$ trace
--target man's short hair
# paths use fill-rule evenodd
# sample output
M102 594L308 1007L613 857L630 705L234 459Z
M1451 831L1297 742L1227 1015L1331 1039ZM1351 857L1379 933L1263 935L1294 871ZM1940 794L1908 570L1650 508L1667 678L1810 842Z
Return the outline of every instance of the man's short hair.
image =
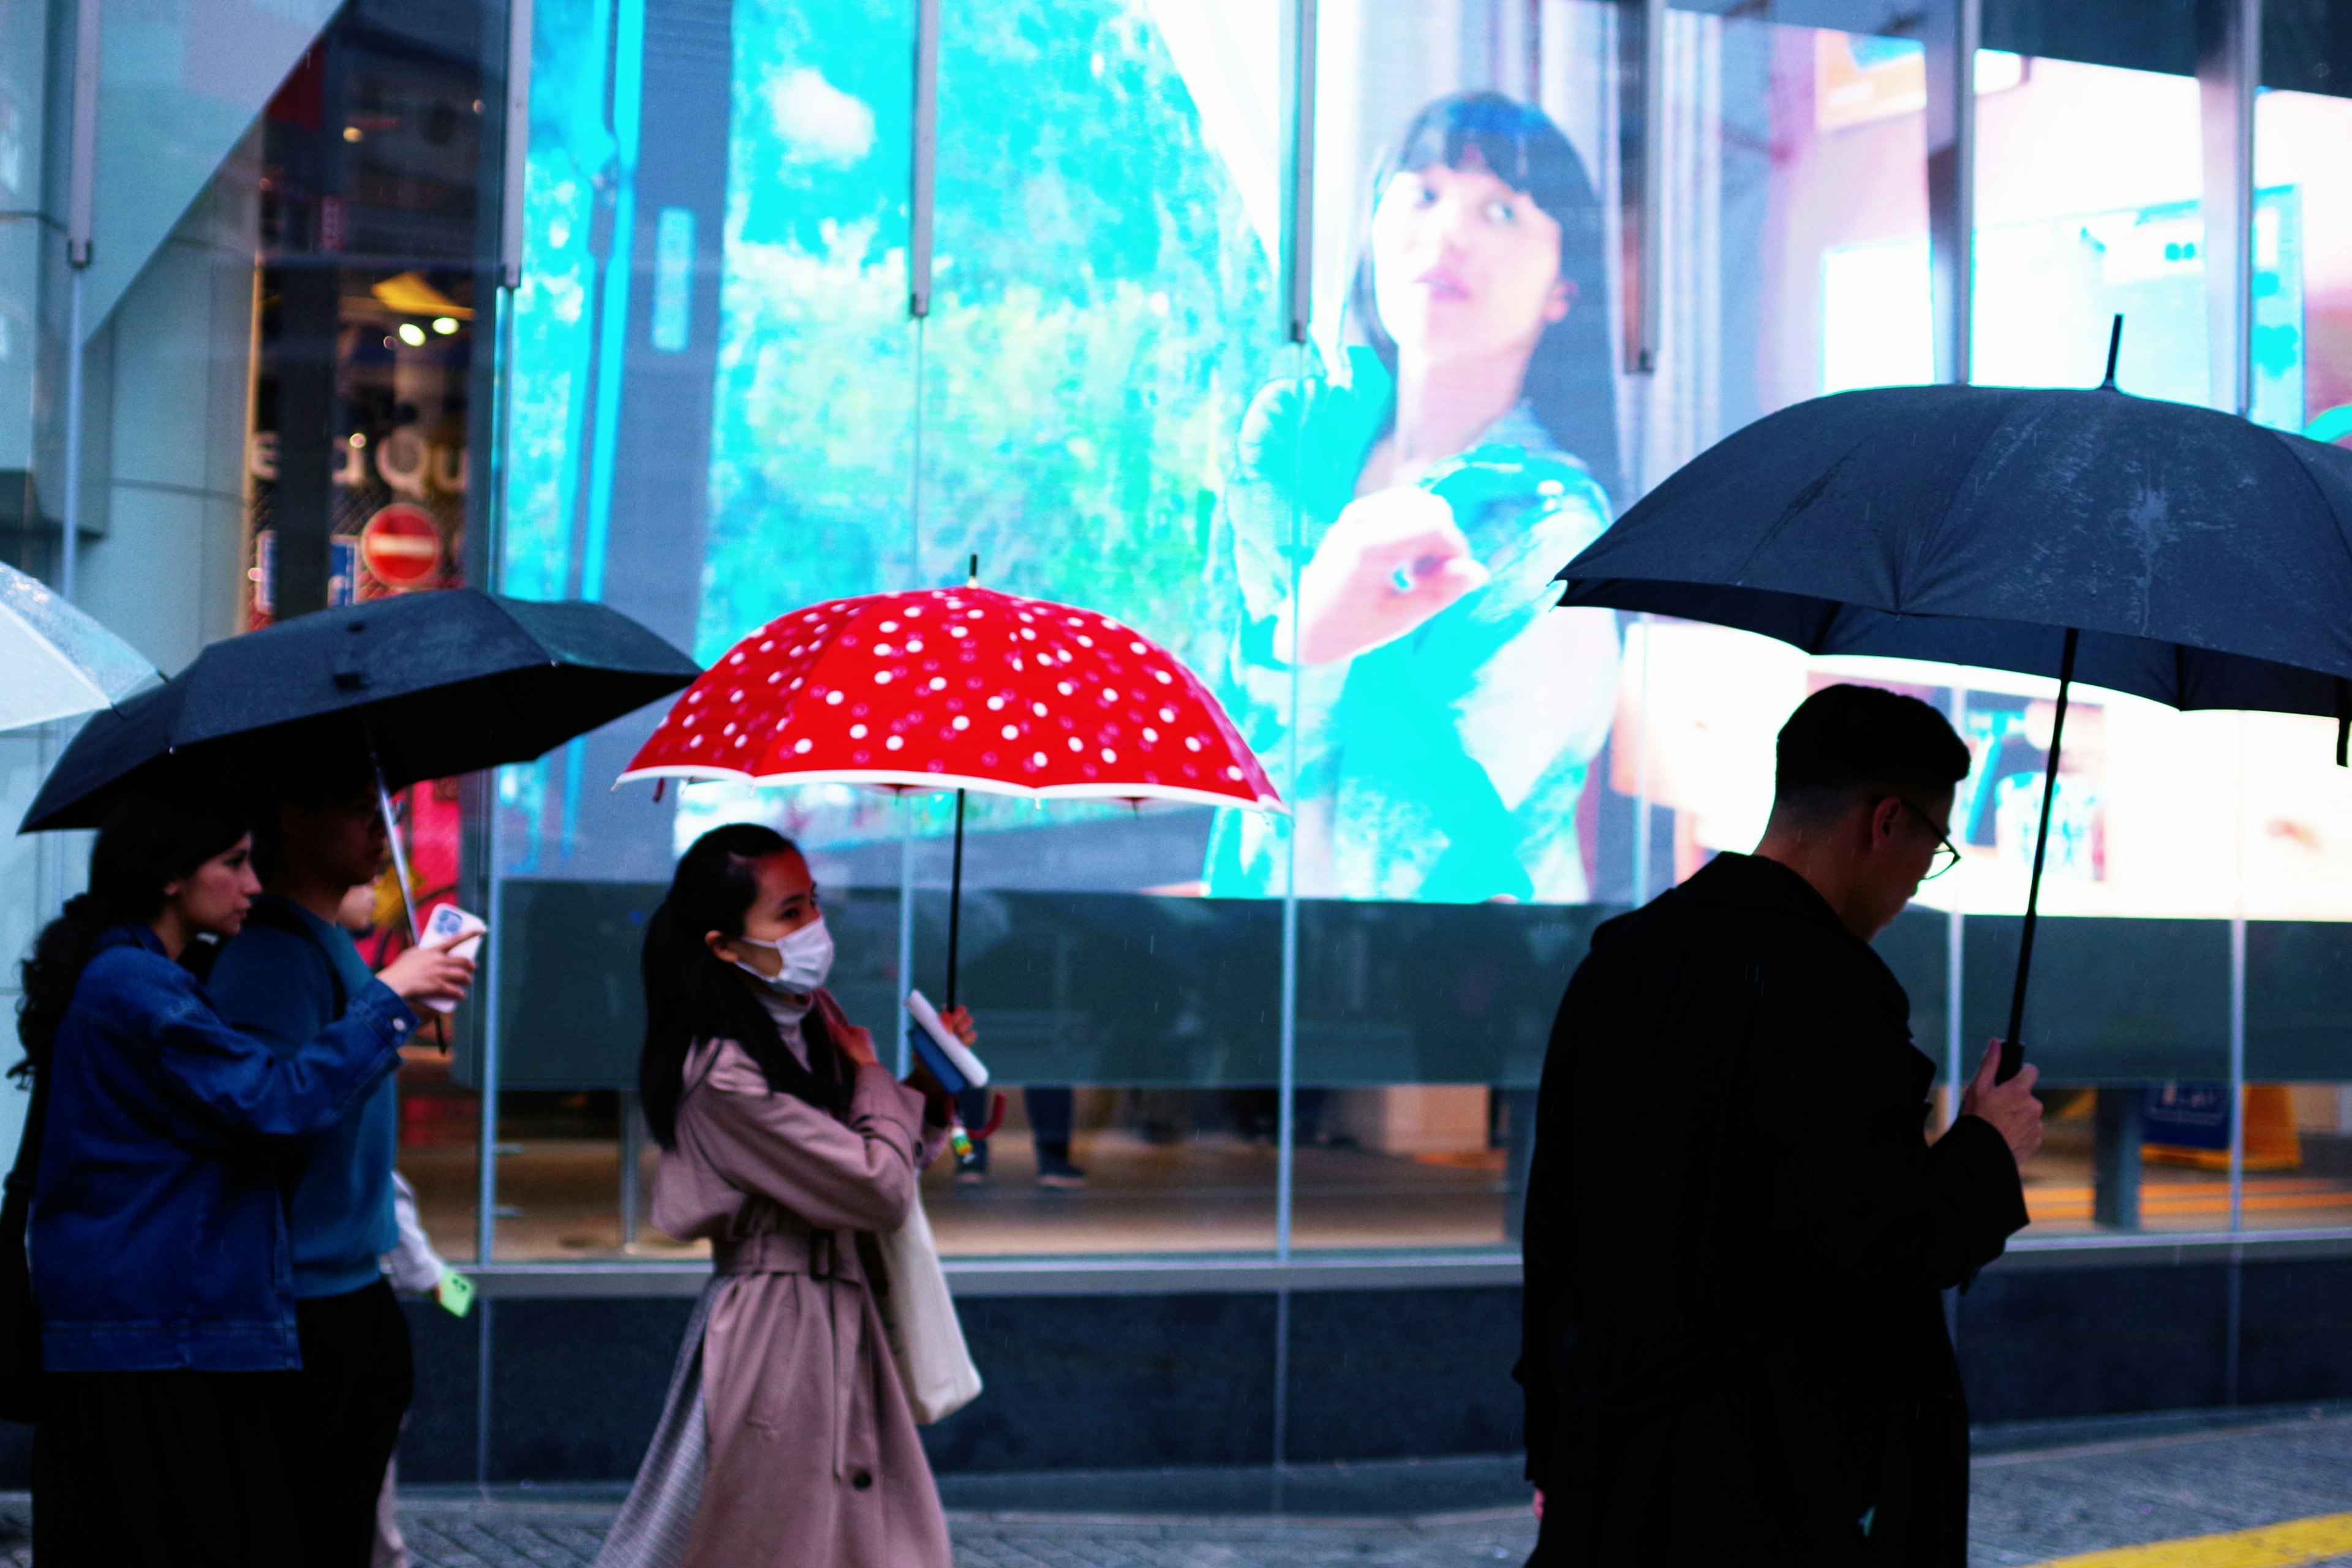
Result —
M326 744L288 745L263 755L253 771L250 795L253 827L253 862L257 874L267 882L275 876L282 843L281 806L310 811L374 796L375 771L365 752L358 747Z
M1815 692L1800 704L1780 732L1777 748L1775 810L1811 818L1837 815L1857 801L1896 795L1931 795L1950 788L1969 773L1970 752L1940 712L1919 700L1873 687L1840 683Z

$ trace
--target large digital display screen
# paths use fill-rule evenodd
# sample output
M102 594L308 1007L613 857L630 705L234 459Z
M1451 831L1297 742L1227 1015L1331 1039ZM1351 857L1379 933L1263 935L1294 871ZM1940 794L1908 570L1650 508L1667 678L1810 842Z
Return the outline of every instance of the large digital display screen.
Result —
M1274 9L1231 0L1022 0L946 10L940 47L935 287L926 320L908 314L911 6L880 0L736 0L723 41L650 37L586 0L541 0L528 203L530 256L516 335L504 577L510 591L606 596L711 658L772 616L832 596L964 578L1115 616L1178 651L1210 683L1295 809L1288 822L1238 813L974 800L974 875L1013 886L1460 903L1625 901L1761 831L1776 727L1811 687L1845 677L1915 689L1951 713L1979 759L1957 815L1967 863L1929 894L1976 910L2016 909L2047 743L2048 685L1968 670L1835 667L1714 628L1551 608L1550 577L1673 466L1761 412L1840 387L1930 378L1923 128L1916 47L1755 20L1671 12L1669 103L1694 153L1668 165L1664 356L1651 373L1627 370L1628 254L1613 6L1548 4L1542 50L1462 11L1444 39L1406 0L1363 0L1322 38L1311 204L1317 217L1311 341L1288 342L1279 296L1284 45ZM2074 710L2055 808L2052 908L2087 913L2352 915L2352 800L2331 771L2325 725L2170 712L2089 692ZM1991 211L1979 237L1978 379L2095 383L2110 313L2127 312L2126 389L2202 401L2209 381L2194 112L2186 137L2049 172L2033 212ZM509 774L514 867L551 875L640 875L712 822L759 816L801 836L834 880L894 880L903 832L937 839L947 810L833 786L754 792L700 785L660 807L600 804L628 738ZM2302 205L2296 180L2265 175L2257 220L2257 417L2289 427L2305 421ZM2141 74L1990 56L1977 86L1996 144L2001 120L2196 87Z

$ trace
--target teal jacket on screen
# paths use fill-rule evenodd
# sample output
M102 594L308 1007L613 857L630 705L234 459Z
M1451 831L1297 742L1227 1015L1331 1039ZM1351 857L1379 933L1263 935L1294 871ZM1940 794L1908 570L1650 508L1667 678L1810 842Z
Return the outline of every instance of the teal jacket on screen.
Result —
M397 1089L388 1075L311 1146L289 1200L294 1296L310 1300L363 1289L381 1278L380 1258L398 1245L392 1183L397 1140ZM375 982L347 931L288 900L265 894L279 925L252 921L222 947L207 983L215 1005L231 1024L286 1055L326 1028L339 1016L337 976L342 998L357 998Z
M1574 822L1591 750L1571 748L1554 758L1520 801L1507 804L1463 736L1481 708L1559 701L1563 684L1580 679L1613 681L1615 669L1560 670L1547 689L1505 689L1485 678L1490 660L1558 602L1553 575L1611 522L1607 495L1522 403L1487 429L1476 446L1426 475L1420 483L1445 502L1491 580L1404 637L1356 657L1297 671L1297 803L1331 813L1331 888L1339 897L1469 902L1498 898L1581 902L1589 894ZM1294 563L1301 568L1354 494L1367 457L1391 424L1394 380L1370 348L1349 349L1346 381L1319 375L1277 380L1261 390L1248 411L1209 544L1209 602L1222 613L1199 659L1235 723L1277 782L1286 776L1293 673L1276 645ZM1203 871L1210 896L1271 896L1282 893L1285 858L1278 825L1257 814L1221 811Z

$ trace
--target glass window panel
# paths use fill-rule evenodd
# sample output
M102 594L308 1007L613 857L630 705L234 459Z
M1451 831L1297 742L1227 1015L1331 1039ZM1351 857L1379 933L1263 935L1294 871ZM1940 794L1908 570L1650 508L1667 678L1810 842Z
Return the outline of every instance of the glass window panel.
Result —
M988 585L1087 606L1192 656L1216 481L1243 408L1282 350L1272 302L1276 32L1248 18L1111 5L951 13L942 38L934 314L919 326L907 315L911 15L904 6L735 5L731 84L690 99L688 41L619 37L605 13L541 14L541 53L557 60L532 139L533 244L548 253L523 314L517 398L538 411L517 434L509 582L548 594L596 593L627 609L709 659L775 615L828 596L961 581L975 552ZM969 809L961 987L1011 1103L987 1184L960 1185L943 1164L934 1222L950 1252L1270 1246L1273 1175L1262 1100L1276 1073L1278 921L1197 898L1210 813L1200 806L1048 805L973 795ZM834 986L853 1017L891 1039L909 975L941 1001L952 801L820 786L788 791L688 786L673 807L603 791L645 721L504 780L507 1139L517 1247L569 1247L623 1180L640 1011L634 951L677 851L720 822L769 821L805 846L841 948ZM624 103L631 82L664 135L632 147ZM1027 1195L1069 1165L1091 1165L1087 1191ZM695 205L697 167L725 172L723 208ZM634 265L615 265L607 235L635 224ZM646 542L624 571L633 483ZM700 544L673 514L681 493L702 509Z
M495 139L484 134L483 103L498 91L475 47L486 26L412 28L394 17L340 16L281 85L261 117L255 142L259 262L252 287L257 354L245 437L238 627L251 630L305 610L465 585L468 563L484 560L475 531L488 527L488 467L473 461L488 425L490 294L479 289L484 214L496 208ZM417 1192L420 1215L436 1247L452 1262L473 1259L479 1101L456 1068L474 1037L479 1007L470 1006L404 1051L398 1076L398 1166ZM417 918L442 902L479 903L483 868L467 846L476 811L468 780L421 781L393 797ZM372 889L345 901L344 921L369 967L382 969L409 943L401 886L389 868Z
M2038 57L2027 61L2014 84L1980 95L1978 106L1976 279L1972 380L1988 384L2094 386L2101 378L2113 314L2126 316L2117 381L2134 394L2203 404L2209 398L2208 326L2200 197L2203 184L2199 84L2190 77Z
M912 21L894 7L743 5L648 31L643 8L558 5L537 10L524 284L517 300L501 583L523 596L601 599L709 663L764 620L815 598L885 586L906 571L906 555L874 549L904 534L913 380L904 300ZM634 1093L644 1005L636 973L645 920L666 889L675 854L707 826L759 812L730 809L740 791L609 786L659 717L659 704L499 777L500 996L499 1256L555 1258L635 1246L659 1256L677 1252L641 1225L651 1164Z
M1213 542L1228 525L1219 501L1245 408L1287 359L1276 307L1281 34L1272 9L1087 2L949 9L943 16L940 72L938 295L925 331L920 581L961 582L975 558L984 585L1114 616L1213 678L1216 627L1233 610ZM971 1006L1008 1114L971 1160L933 1167L928 1201L942 1249L951 1253L1261 1249L1274 1245L1280 933L1277 909L1201 893L1215 813L1203 805L1026 801L974 793L967 804L958 998ZM943 984L953 804L936 796L910 804L915 982L937 997ZM1131 741L1138 752L1181 743L1147 714Z
M1606 612L1551 612L1549 579L1631 499L1637 452L1620 416L1615 140L1620 123L1613 7L1551 4L1516 16L1492 6L1367 4L1325 6L1318 21L1313 361L1286 395L1296 412L1295 447L1258 448L1228 485L1226 510L1294 515L1299 585L1261 566L1227 676L1268 746L1297 749L1299 932L1296 1242L1313 1247L1497 1247L1512 1235L1513 1171L1531 1148L1532 1095L1558 997L1613 888L1622 898L1633 811L1606 802L1607 746L1618 703L1619 627ZM1290 872L1276 840L1221 829L1207 872L1212 891L1278 896ZM1236 577L1248 591L1253 565L1236 539Z
M2342 1084L2352 1078L2352 1039L2333 1005L2352 911L2343 901L2352 780L2332 763L2332 735L2326 721L2250 714L2245 721L2247 796L2241 827L2245 857L2247 1077L2253 1082L2246 1103L2247 1226L2252 1228L2352 1223L2352 1118ZM2347 63L2321 37L2266 37L2264 77L2326 90L2264 90L2255 102L2254 316L2252 330L2256 420L2329 442L2352 441L2352 340L2344 330L2352 314L2352 195L2344 167L2323 150L2352 128L2352 105L2330 81Z

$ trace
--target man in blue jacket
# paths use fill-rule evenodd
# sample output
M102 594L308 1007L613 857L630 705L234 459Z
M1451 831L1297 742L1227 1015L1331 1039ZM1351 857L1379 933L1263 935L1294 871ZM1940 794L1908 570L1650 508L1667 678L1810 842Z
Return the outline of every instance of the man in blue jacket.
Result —
M389 1075L313 1145L289 1192L293 1275L303 1365L288 1441L307 1563L314 1568L363 1568L370 1561L377 1499L413 1390L411 1347L404 1313L382 1275L380 1259L397 1245L392 1183L397 1136L397 1089ZM336 917L346 894L376 878L386 858L387 840L368 765L327 762L280 768L257 806L254 858L266 889L240 934L223 946L208 986L220 1011L234 1026L285 1052L317 1036L366 990L373 975Z

